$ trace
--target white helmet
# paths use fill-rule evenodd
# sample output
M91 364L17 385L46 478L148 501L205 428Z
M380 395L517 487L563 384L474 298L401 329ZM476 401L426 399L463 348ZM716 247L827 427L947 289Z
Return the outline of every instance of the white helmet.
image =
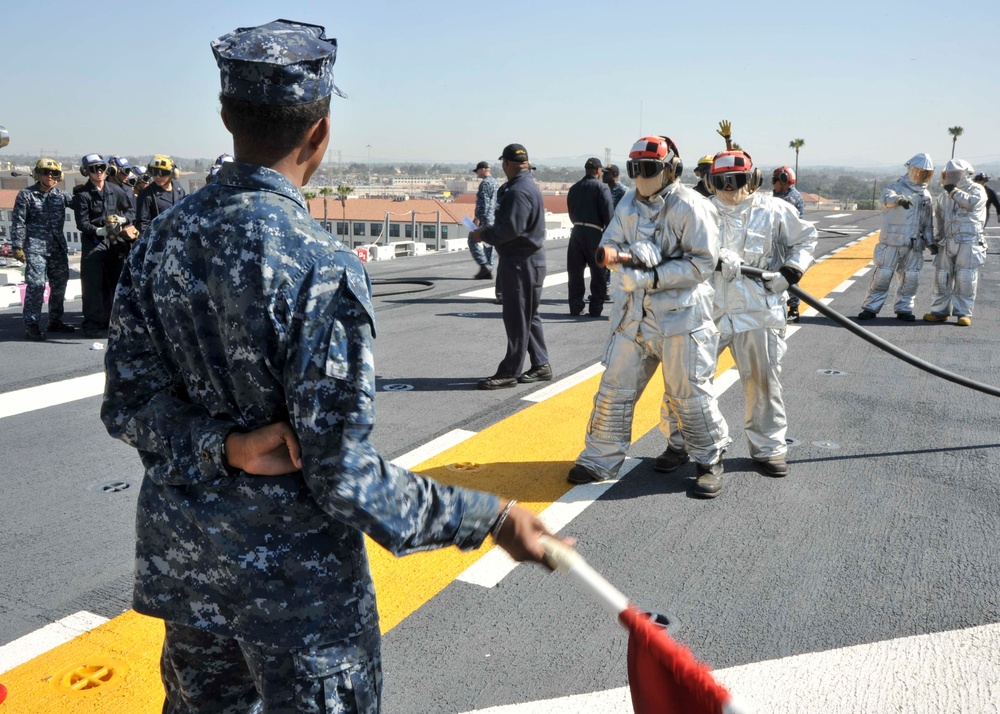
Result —
M945 166L944 171L949 172L963 172L969 176L972 176L975 172L973 166L966 161L959 159L952 159Z
M931 157L925 153L918 153L906 162L904 166L925 170L933 170L934 166Z

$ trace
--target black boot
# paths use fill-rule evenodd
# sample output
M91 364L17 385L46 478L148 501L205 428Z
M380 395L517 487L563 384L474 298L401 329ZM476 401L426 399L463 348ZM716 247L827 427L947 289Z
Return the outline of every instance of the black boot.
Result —
M655 471L662 473L670 473L689 461L689 455L684 451L677 451L668 447L663 453L655 458L653 467Z
M787 310L787 322L792 323L799 323L800 317L798 307L789 307Z
M68 333L72 333L76 330L74 327L65 323L60 319L50 319L47 326L47 330L50 332Z
M697 479L695 483L691 488L691 494L705 498L713 498L719 495L721 490L722 482L721 478L724 471L721 460L712 465L697 464Z
M44 333L41 332L37 324L30 324L26 326L25 338L32 341L43 341L46 339Z

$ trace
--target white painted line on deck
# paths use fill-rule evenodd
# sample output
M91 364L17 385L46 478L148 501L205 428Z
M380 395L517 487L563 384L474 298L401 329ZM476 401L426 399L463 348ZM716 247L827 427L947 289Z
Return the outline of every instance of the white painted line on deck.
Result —
M0 394L0 418L11 416L104 394L105 376L102 372L90 375Z
M573 488L539 514L540 519L551 532L558 533L598 499L610 488L624 478L640 463L639 459L627 457L616 478L594 483L579 485ZM494 548L460 575L456 580L489 588L494 587L518 565L506 552L499 548ZM737 368L731 368L715 379L716 396L720 396L740 380ZM602 370L604 366L594 365Z
M543 288L548 288L568 283L568 272L561 272L547 275L543 282ZM495 285L490 287L459 294L459 297L480 298L491 298L495 296ZM584 280L589 279L589 268L585 268L584 273Z
M476 432L460 429L455 429L444 434L411 451L404 454L392 460L392 463L403 468L410 469L475 435Z
M834 293L842 293L844 292L853 285L855 281L852 279L848 279L843 282L834 288L829 292Z
M861 269L854 273L852 277L859 278L864 276L871 271L873 265L869 264L869 265Z
M0 675L47 652L53 648L66 643L108 621L107 618L85 611L81 611L50 624L0 647Z
M609 489L626 477L641 462L637 459L627 458L616 478L599 482L577 485L540 513L539 518L551 532L558 533L598 499ZM459 581L488 588L496 587L503 578L518 565L502 548L493 548L484 556L458 576Z
M829 219L835 218L846 217L852 215L851 213L841 213L837 214L833 214L825 216L823 217Z
M826 714L854 714L858 712L907 712L913 714L938 714L942 712L996 712L1000 694L1000 662L995 653L1000 650L1000 625L993 624L965 629L913 636L810 653L715 670L712 675L727 688L742 711L777 714L799 714L803 712L822 712ZM603 691L476 710L466 714L629 714L633 711L628 686ZM625 671L624 655L619 666Z
M803 316L811 316L819 314L818 311L811 307L809 307L799 313ZM819 301L825 305L828 305L833 302L833 298L821 298Z
M717 377L714 382L715 392L717 397L721 397L731 386L739 381L739 374L737 368L733 367ZM795 330L799 329L797 326ZM790 333L786 332L786 335Z
M597 363L558 381L544 388L526 395L521 400L538 403L569 389L574 386L604 371L604 365Z

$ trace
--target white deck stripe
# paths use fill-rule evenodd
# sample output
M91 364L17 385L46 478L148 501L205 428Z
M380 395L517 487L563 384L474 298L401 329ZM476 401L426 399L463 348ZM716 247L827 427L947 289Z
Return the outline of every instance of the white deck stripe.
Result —
M855 281L852 279L848 279L843 282L834 288L829 292L834 293L842 293L844 292L853 285Z
M551 532L556 533L561 530L591 505L610 488L628 475L639 463L638 459L626 458L625 462L616 478L603 481L575 486L539 514L539 518ZM518 565L502 548L493 548L484 556L458 576L456 580L492 589Z
M0 394L0 418L6 417L62 404L77 400L104 394L105 374L102 372L86 376Z
M639 459L627 458L616 479L576 486L544 510L539 517L549 530L555 533L560 531L607 491L612 486L627 476L639 463ZM506 552L499 548L495 548L458 576L457 580L489 588L496 587L503 578L518 565ZM715 379L716 395L721 395L734 384L739 382L739 374L735 368L731 368Z
M864 276L871 271L872 267L870 263L869 265L861 269L854 273L852 277L859 278Z
M851 213L841 213L837 214L833 214L825 216L824 217L828 219L844 217L852 215Z
M476 434L476 432L460 429L455 429L423 445L392 460L392 463L403 468L412 469L417 465L468 439Z
M604 371L604 365L597 363L558 381L544 388L529 394L522 398L523 401L539 403L576 385Z
M748 664L714 671L713 675L729 690L743 712L798 714L802 712L822 712L826 714L855 714L859 712L906 712L916 714L938 714L942 712L996 712L1000 694L1000 662L995 653L1000 650L1000 625L992 624L973 628L906 637ZM629 714L633 711L627 686L598 692L477 710L465 714ZM620 667L624 672L626 665L623 657Z
M543 288L548 288L568 283L568 272L561 272L547 275L543 282ZM495 286L459 294L459 297L478 298L493 298L495 295ZM584 275L585 281L590 275L589 268L585 268Z
M38 629L31 633L0 647L0 674L1 674L85 633L108 621L107 618L85 611L81 611Z

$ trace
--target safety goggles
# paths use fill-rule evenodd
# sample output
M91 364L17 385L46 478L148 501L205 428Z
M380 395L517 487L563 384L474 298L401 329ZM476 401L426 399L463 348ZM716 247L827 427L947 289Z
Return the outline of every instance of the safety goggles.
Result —
M737 190L747 185L749 181L750 175L744 172L733 172L711 175L710 178L711 185L718 191Z
M652 159L629 159L626 164L628 176L633 179L640 177L647 178L651 178L661 173L665 169L666 165L664 162Z
M149 170L149 172L152 176L157 177L165 178L171 176L171 170L165 169L154 168Z
M130 187L134 187L137 183L137 178L133 175L124 179L124 183Z
M94 174L97 173L103 173L107 171L107 164L91 164L87 169L88 173Z
M54 178L58 179L62 177L62 172L58 170L52 169L42 169L38 171L40 175Z

